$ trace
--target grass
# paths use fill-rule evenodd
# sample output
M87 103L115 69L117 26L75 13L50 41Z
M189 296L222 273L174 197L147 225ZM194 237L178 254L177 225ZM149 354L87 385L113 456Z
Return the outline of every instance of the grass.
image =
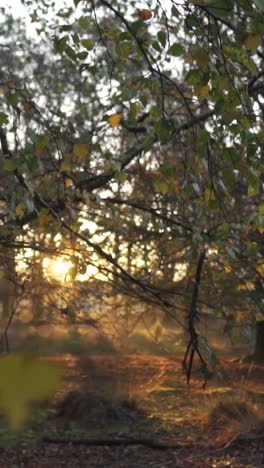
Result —
M176 437L183 441L204 442L223 443L231 439L234 434L247 434L262 423L264 403L263 398L263 374L259 367L248 374L246 364L239 365L229 362L225 365L229 378L228 382L217 377L209 382L206 390L202 391L202 382L196 374L188 387L181 368L181 358L169 358L147 355L100 355L88 357L85 355L61 357L65 367L64 380L53 401L48 404L34 406L31 419L25 429L20 434L10 434L4 424L0 429L1 443L13 443L25 441L37 441L44 435L74 438L89 438L108 434L113 435L121 432L127 434L166 433L168 437ZM80 389L97 397L107 398L115 403L121 400L133 401L146 412L146 416L131 424L121 424L120 421L107 422L102 426L88 423L84 426L77 421L67 421L54 418L57 403L65 398L68 391Z

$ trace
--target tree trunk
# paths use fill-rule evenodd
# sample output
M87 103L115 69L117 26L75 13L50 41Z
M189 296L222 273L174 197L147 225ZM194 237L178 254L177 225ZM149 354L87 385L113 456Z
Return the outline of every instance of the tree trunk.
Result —
M2 309L1 318L5 319L9 318L13 311L15 302L16 294L15 279L16 281L16 267L14 253L14 249L6 247L1 247L0 252L1 277L0 280L0 301Z
M256 343L254 356L256 361L259 362L264 362L264 320L260 321L257 321L256 324Z

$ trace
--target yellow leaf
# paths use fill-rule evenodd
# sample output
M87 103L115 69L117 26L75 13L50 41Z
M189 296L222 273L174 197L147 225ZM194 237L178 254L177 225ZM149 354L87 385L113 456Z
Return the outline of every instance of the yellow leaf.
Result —
M194 49L193 53L193 57L201 67L208 67L209 59L209 55L206 50L201 47L197 46Z
M72 164L68 161L63 161L61 164L60 168L60 172L70 172L72 169Z
M254 53L255 53L257 49L261 42L261 35L259 34L250 34L248 35L247 35L243 42L244 45L248 48Z
M0 384L0 406L6 413L10 425L12 429L19 429L24 423L29 411L29 403L41 400L53 394L59 382L61 375L61 371L58 367L31 356L17 354L5 357L0 359L0 373L1 377Z
M84 143L77 143L79 144L74 144L73 151L74 156L76 157L78 162L80 162L87 156L89 152L89 148L88 144Z
M187 63L193 63L194 61L194 57L190 56L187 56L182 59Z
M195 92L197 95L199 99L204 99L209 96L208 95L210 91L210 86L208 84L204 86L198 86L200 87L195 88Z
M25 213L27 209L27 205L23 202L21 202L16 206L15 211L15 212L18 217L22 217Z
M224 90L228 89L230 85L228 78L222 75L220 75L217 80L216 85L217 83L217 88L221 90L221 91Z
M81 198L82 197L82 193L80 189L78 187L75 192L76 196Z
M6 83L8 88L11 89L15 89L16 87L16 86L14 82L15 81L10 81L12 80L9 81Z
M263 277L264 277L264 264L261 264L256 267L256 271Z
M69 178L65 178L64 182L66 187L67 188L71 187L75 184L73 184L73 180Z
M146 21L152 18L152 13L150 10L146 9L143 9L138 12L138 18L142 20L142 21Z
M112 115L108 117L108 121L113 128L119 125L122 119L122 114L118 113L116 114L112 114Z
M50 214L42 213L44 214L41 214L38 218L38 222L40 227L44 227L50 224L53 219L52 215Z

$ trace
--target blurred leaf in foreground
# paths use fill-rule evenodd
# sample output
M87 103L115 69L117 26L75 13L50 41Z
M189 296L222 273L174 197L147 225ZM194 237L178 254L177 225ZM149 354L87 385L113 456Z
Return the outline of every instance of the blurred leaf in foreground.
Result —
M0 386L0 406L6 414L11 429L18 429L22 427L27 417L29 410L29 404L46 398L54 392L60 380L61 375L61 371L58 367L31 356L20 354L15 354L0 359L0 373L1 377Z

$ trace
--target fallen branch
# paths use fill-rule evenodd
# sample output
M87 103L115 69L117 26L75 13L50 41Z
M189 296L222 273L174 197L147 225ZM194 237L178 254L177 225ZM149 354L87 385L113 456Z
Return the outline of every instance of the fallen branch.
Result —
M158 440L151 439L121 438L113 438L88 439L70 439L51 437L44 437L41 441L45 443L64 444L82 445L91 446L119 446L138 445L142 445L152 449L164 450L169 449L181 449L185 448L187 449L194 448L194 445L170 444L171 443L162 442Z

